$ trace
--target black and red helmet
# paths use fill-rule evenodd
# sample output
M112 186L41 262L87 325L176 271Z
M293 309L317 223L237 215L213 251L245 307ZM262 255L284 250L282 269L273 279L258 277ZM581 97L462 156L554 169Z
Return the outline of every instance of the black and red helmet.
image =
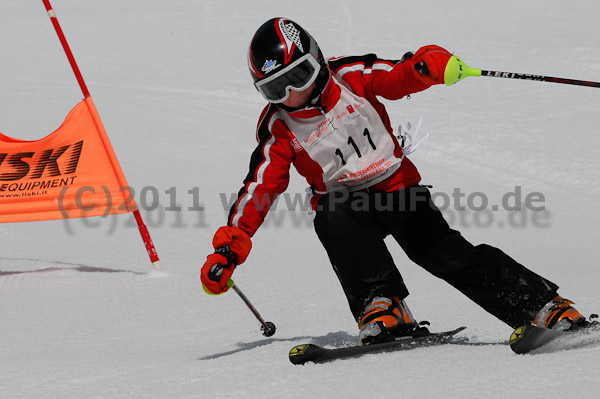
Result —
M282 18L274 18L264 23L256 32L250 44L248 55L248 66L256 87L266 100L272 103L280 103L288 99L291 88L300 91L309 87L320 75L329 77L329 72L321 52L316 42L311 35L296 23L288 19Z

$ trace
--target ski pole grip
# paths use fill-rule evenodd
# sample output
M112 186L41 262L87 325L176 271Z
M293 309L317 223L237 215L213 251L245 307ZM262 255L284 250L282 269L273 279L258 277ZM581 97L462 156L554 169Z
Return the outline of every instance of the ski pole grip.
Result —
M482 70L469 67L463 60L456 56L452 56L449 60L446 66L444 76L444 82L446 86L450 86L462 80L467 77L472 76L481 76Z
M219 254L223 256L227 259L228 265L229 266L234 266L234 268L237 264L237 255L230 249L229 245L225 245L224 247L220 247L215 249L215 253Z
M222 292L218 294L213 293L209 290L208 290L204 284L202 284L203 291L207 294L212 296L216 296L224 294L226 292ZM233 280L231 279L226 283L227 287L231 289L235 284Z
M231 251L228 245L217 248L214 252L223 256L227 259L228 265L226 266L219 264L214 264L209 271L208 276L210 280L215 281L219 281L222 275L224 267L235 267L237 263L237 255Z

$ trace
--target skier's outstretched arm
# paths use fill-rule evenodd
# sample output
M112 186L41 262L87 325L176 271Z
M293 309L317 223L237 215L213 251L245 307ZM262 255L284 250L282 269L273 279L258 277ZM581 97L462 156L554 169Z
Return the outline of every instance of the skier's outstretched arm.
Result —
M429 45L420 48L414 53L407 53L400 62L395 62L393 68L373 68L371 75L365 75L364 78L370 80L370 85L374 94L390 100L398 99L408 95L422 91L434 85L443 84L445 71L448 62L452 56L450 52L439 46L435 45Z

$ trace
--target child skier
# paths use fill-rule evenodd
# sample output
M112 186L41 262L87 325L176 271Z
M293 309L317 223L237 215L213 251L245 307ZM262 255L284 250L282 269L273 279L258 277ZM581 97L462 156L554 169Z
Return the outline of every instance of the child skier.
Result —
M398 61L380 59L373 54L325 59L315 40L294 21L275 17L263 24L252 38L248 54L248 65L256 88L269 103L260 115L257 131L258 146L251 156L250 169L229 216L227 225L218 229L213 240L214 254L209 255L201 270L201 281L208 292L218 294L227 290L227 283L236 267L245 261L251 248L251 238L260 226L276 196L284 192L288 185L290 164L306 179L312 191L311 206L316 212L314 228L338 277L360 330L359 337L364 342L382 342L407 333L414 333L419 327L404 300L408 295L408 290L383 240L389 234L399 243L410 259L434 275L446 281L490 313L514 328L531 323L544 327L564 330L575 329L590 323L572 305L571 301L561 298L557 292L558 286L524 267L500 250L488 245L472 245L457 231L451 229L432 201L428 187L419 185L420 175L395 138L386 109L376 96L395 100L444 82L445 68L452 54L440 47L432 45L420 48L416 53L407 53Z

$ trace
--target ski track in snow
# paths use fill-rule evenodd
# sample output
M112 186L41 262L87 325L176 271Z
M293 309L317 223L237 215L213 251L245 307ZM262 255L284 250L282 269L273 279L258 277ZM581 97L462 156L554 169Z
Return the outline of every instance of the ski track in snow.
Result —
M225 220L227 212L222 199L239 190L255 143L255 125L264 103L252 85L246 66L246 50L255 29L272 16L286 16L300 23L315 36L326 56L373 53L390 59L434 42L456 53L472 67L600 81L600 53L597 46L599 2L585 0L574 4L554 1L484 3L467 0L448 2L324 2L180 0L151 4L138 0L52 0L53 5L130 184L139 192L148 185L159 191L160 207L155 211L142 210L164 267L153 271L130 214L88 221L75 220L0 225L0 398L360 398L511 398L596 397L600 387L600 340L596 334L552 345L532 355L515 356L506 345L511 329L484 312L446 284L415 267L392 240L389 247L412 293L407 300L417 319L431 321L431 330L440 331L467 325L460 344L372 355L319 365L293 366L286 357L294 345L310 342L331 347L357 343L357 331L340 288L306 214L278 209L253 239L253 253L233 277L266 319L275 323L278 331L271 339L262 336L257 322L234 292L211 298L202 292L198 276L201 264L211 251L212 234ZM585 315L600 311L597 200L600 190L599 89L481 77L469 78L452 87L438 87L397 102L385 102L394 126L423 117L423 131L432 135L412 158L426 182L439 192L485 193L494 204L518 185L524 193L543 192L547 214L543 226L534 224L532 214L493 213L493 224L477 224L473 213L464 221L450 208L446 214L471 242L497 245L523 264L561 285L561 294L574 300ZM0 105L0 132L23 139L39 139L57 128L82 96L40 0L14 2L0 25ZM303 194L306 183L293 172L288 192ZM175 186L180 213L165 211L172 199L164 192ZM203 213L186 210L197 203L188 191L197 186Z

